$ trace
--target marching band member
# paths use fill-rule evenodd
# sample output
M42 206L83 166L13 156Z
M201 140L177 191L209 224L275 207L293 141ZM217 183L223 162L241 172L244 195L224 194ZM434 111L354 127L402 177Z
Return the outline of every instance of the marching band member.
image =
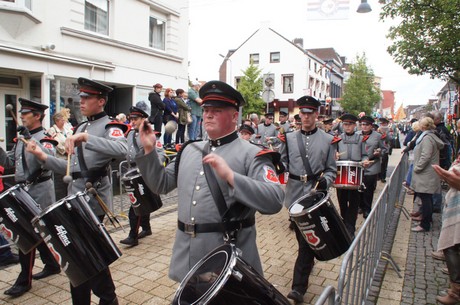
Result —
M284 203L287 208L298 199L304 195L310 193L318 181L317 189L321 190L325 190L332 184L335 179L337 170L335 156L337 150L336 139L322 130L316 127L316 120L318 116L318 108L321 104L318 100L310 96L304 96L296 101L300 109L301 129L295 132L287 133L284 137L280 136L281 140L285 142L281 144L280 150L282 161L285 167L289 172L289 178L286 187L286 194ZM314 253L309 246L297 226L294 227L299 249L295 264L293 277L292 288L287 297L297 303L303 302L303 297L307 290L309 277L314 264Z
M338 150L337 152L338 160L343 161L349 161L362 162L363 167L367 167L369 164L368 157L362 149L362 134L355 132L357 119L359 118L351 114L345 114L340 117L344 131L339 137L343 140L338 143ZM340 209L340 213L351 236L354 236L359 205L360 198L360 194L358 190L336 188Z
M128 153L126 157L129 168L136 168L135 157L142 147L139 138L139 129L145 118L150 117L146 111L148 106L144 102L140 102L130 108L130 112L129 117L132 127L127 136L128 148ZM130 231L128 237L120 241L120 243L131 246L139 245L137 240L153 234L150 225L150 214L139 216L136 215L132 206L131 206L128 214L130 227ZM158 140L156 149L161 163L165 163L166 159L163 146ZM139 227L142 227L142 231L139 233Z
M80 108L82 115L86 116L89 120L78 125L74 134L66 139L66 152L73 155L71 160L72 168L72 180L68 187L68 195L75 194L86 189L87 183L91 183L96 190L103 202L110 206L113 198L112 185L109 178L111 174L109 166L112 159L124 159L128 151L126 139L124 133L127 129L127 125L112 122L108 115L103 111L108 99L108 93L114 89L99 82L80 77L78 81L80 88ZM91 301L91 290L100 298L99 305L117 305L118 301L115 291L115 286L113 281L108 267L86 282L76 287L70 286L73 305L89 305ZM45 168L62 173L66 172L67 164L65 160L43 154L33 143L29 142L27 150L35 154ZM95 198L91 197L89 204L102 223L105 214Z
M380 158L385 149L382 139L382 135L376 131L373 130L374 118L367 116L360 117L361 133L363 137L362 142L364 152L367 154L369 161L374 161L368 167L364 169L363 183L365 188L361 195L360 207L363 213L363 217L367 218L372 208L373 198L381 168L381 163Z
M392 143L394 139L394 134L393 132L388 125L389 125L389 120L385 118L380 118L379 121L380 121L380 125L378 129L378 132L382 134L382 140L385 147L385 150L382 151L381 160L381 171L379 176L382 183L386 183L386 179L389 157L389 155L392 148Z
M200 89L199 94L202 101L204 127L210 137L209 141L190 142L184 145L176 158L165 167L159 162L155 148L157 140L149 125L145 123L140 129L140 138L144 148L135 160L146 183L155 193L164 194L178 188L178 227L172 253L169 275L174 281L181 281L197 262L218 246L223 245L224 226L237 228L236 246L242 250L242 258L262 275L263 271L256 244L255 213L270 214L277 213L282 207L284 192L278 180L272 158L277 154L269 153L239 137L235 128L238 117L238 110L245 102L241 94L229 85L219 81L209 81ZM224 200L214 200L213 194L220 190ZM221 214L221 209L227 209L228 219Z
M41 165L33 155L25 150L25 143L18 139L17 143L11 151L7 153L0 147L0 164L6 168L11 168L15 167L15 181L17 184L24 183L29 184L28 192L35 201L39 204L41 209L44 209L55 201L55 191L51 172L47 170L42 170ZM32 279L41 279L60 272L60 266L55 260L45 243L41 242L37 247L44 265L43 270L35 275L31 275L35 259L35 249L26 254L19 250L19 260L21 267L21 271L13 286L4 292L4 294L14 297L20 296L31 289ZM22 98L18 98L21 105L20 116L23 126L28 131L20 133L23 138L28 138L27 133L30 133L31 138L38 142L46 138L46 134L41 122L45 116L44 112L48 106ZM54 155L55 151L50 143L43 143L43 151L45 154Z
M279 127L278 132L281 133L287 133L292 131L290 127L290 123L288 119L288 113L287 113L284 111L280 111L279 114Z
M274 114L270 112L265 114L265 119L264 123L260 123L257 128L258 132L256 138L260 138L257 140L259 140L258 144L266 145L269 139L277 136L277 127L273 124Z

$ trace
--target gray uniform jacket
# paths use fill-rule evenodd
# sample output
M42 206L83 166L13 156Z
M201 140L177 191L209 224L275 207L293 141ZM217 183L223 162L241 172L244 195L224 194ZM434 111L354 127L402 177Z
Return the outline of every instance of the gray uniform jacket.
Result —
M337 144L332 144L334 137L324 132L323 130L316 128L316 132L308 135L302 134L302 141L305 145L305 149L313 174L318 174L322 172L327 181L329 187L335 180L337 172L336 159ZM286 140L280 147L281 160L289 173L299 176L307 174L301 155L298 143L297 135L301 131L296 131L286 134ZM288 179L286 187L285 205L288 209L291 204L304 195L308 194L314 186L316 182L313 180L306 183L292 179Z
M276 137L277 135L276 125L271 124L267 126L263 123L258 125L258 135L260 135L262 137L258 140L260 141L259 144L264 144L267 142L266 137Z
M6 168L10 168L15 167L15 183L23 183L36 173L43 170L41 164L35 156L25 150L25 144L19 140L13 149L7 153L2 149L0 147L0 163ZM53 180L51 177L52 173L46 170L38 181L50 177L50 179L38 183L34 183L29 186L28 192L35 201L44 209L55 202L55 193ZM30 131L32 137L42 149L46 153L51 156L54 156L55 152L54 148L48 143L40 144L40 140L46 137L45 130L41 128Z
M214 201L205 177L202 161L202 152L207 142L202 141L188 144L182 152L177 177L175 173L175 161L171 162L165 169L159 161L156 151L146 155L140 154L136 160L141 173L150 189L159 194L165 194L178 187L178 220L187 223L221 223L221 217ZM284 197L284 192L277 178L271 158L263 156L257 156L262 149L238 137L230 143L215 147L214 153L224 158L234 173L234 189L216 176L228 207L236 202L244 204L246 214L240 219L254 217L256 210L263 214L274 214L281 210ZM171 261L169 274L170 278L176 281L181 281L192 267L209 252L224 243L222 232L198 233L195 237L176 229L176 236ZM256 244L256 226L240 229L236 245L241 250L243 259L253 267L262 275L263 272Z
M339 160L343 160L360 162L369 159L363 148L362 142L363 138L362 135L356 132L352 135L347 135L346 133L342 133L339 137L343 140L338 143Z
M283 128L285 133L291 132L292 130L290 128L290 122L288 121L284 122L286 123L281 123L279 124L280 128Z
M380 157L375 157L373 154L376 149L380 148L382 156L385 153L386 149L382 140L382 135L375 131L371 131L370 135L363 135L363 139L362 143L364 152L366 153L369 159L374 161L370 166L364 169L364 175L366 176L379 174L381 171L381 161Z
M75 133L87 132L89 135L87 142L82 144L83 158L89 171L103 169L108 166L113 159L124 159L128 153L127 142L122 130L118 127L111 127L106 129L106 125L112 120L104 113L102 113L79 126ZM99 185L93 185L104 202L109 206L112 204L113 196L111 180L111 174L109 169L109 173L101 178ZM67 161L56 157L48 157L44 163L44 167L62 174L66 172ZM80 191L81 192L85 190L85 185L88 179L84 177L75 179L68 185L68 194L75 194ZM81 173L82 170L79 159L80 150L76 148L71 158L71 162L70 173ZM94 196L90 196L90 200L89 204L98 216L105 215Z
M132 167L136 167L136 159L135 161L136 156L143 147L141 142L139 138L139 132L133 129L127 134L128 153L126 159L130 168ZM164 164L166 160L166 155L163 147L160 141L157 141L156 151L160 159L160 163Z

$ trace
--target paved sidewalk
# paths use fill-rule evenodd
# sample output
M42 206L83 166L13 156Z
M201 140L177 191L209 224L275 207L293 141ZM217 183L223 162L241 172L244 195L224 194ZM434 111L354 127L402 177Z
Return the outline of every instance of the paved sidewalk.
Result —
M111 225L107 224L113 238L124 255L110 266L115 283L120 304L149 304L162 305L170 304L178 284L170 280L167 275L177 220L175 197L171 197L164 207L152 214L151 220L153 235L140 240L140 244L132 249L117 243L128 235L120 229L113 230ZM427 263L431 258L430 253L433 248L433 240L428 236L435 235L436 229L431 233L420 233L416 236L410 235L410 226L402 214L392 254L405 275L404 284L393 277L386 277L378 300L379 304L400 304L403 297L405 304L425 304L418 292L434 295L438 292L421 285L414 280L424 278L431 285L431 274L438 271L440 263L435 262ZM288 212L284 208L280 213L273 215L257 215L258 245L264 269L264 277L285 295L289 292L292 279L292 271L296 256L297 245L294 233L288 229ZM19 265L0 269L0 304L71 304L68 280L64 273L41 280L33 281L32 288L27 294L15 299L11 298L1 293L14 283L20 269ZM313 304L327 285L336 287L341 265L341 257L327 262L317 262L313 270L308 291L305 297L305 304ZM419 267L411 272L405 260L406 256L419 263ZM400 156L398 150L390 157L390 167L394 167ZM412 300L410 302L406 283L413 283ZM35 264L34 272L40 271L43 265L38 258ZM445 275L444 280L436 283L441 289L446 286ZM395 272L388 267L386 274L395 276ZM332 189L332 201L336 204L335 190ZM358 227L363 223L363 217L358 216ZM98 297L92 296L93 303L97 305ZM383 184L379 181L377 191L382 189ZM127 219L122 221L127 228ZM423 300L431 300L427 295ZM121 206L115 202L115 207ZM420 248L415 247L420 243ZM422 257L426 265L421 261Z

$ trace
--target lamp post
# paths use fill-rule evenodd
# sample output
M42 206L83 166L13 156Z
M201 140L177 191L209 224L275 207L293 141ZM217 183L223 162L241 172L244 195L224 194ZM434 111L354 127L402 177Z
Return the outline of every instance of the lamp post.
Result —
M226 78L225 76L226 83L227 83L233 87L235 87L233 83L232 70L232 68L233 64L231 60L228 56L221 55L223 54L217 54L221 57L225 59L224 60L227 68L227 65L228 67L227 62L230 61L230 66L229 73L227 73L227 69L226 70ZM238 116L238 120L237 127L239 127L241 125L242 121L242 106L240 106L239 109ZM230 84L229 81L227 79L227 75L229 75Z
M360 13L367 13L372 11L371 7L370 6L367 2L367 0L361 0L361 4L358 7L357 12Z

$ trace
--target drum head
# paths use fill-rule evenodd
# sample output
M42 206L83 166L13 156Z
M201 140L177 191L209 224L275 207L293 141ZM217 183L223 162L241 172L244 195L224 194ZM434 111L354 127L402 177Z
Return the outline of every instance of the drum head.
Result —
M292 215L300 214L307 209L321 202L326 198L327 192L316 192L313 194L308 194L301 197L292 204L289 209L289 213Z
M225 271L230 269L229 268L232 256L232 251L230 246L226 245L217 249L216 249L198 263L195 266L187 275L183 281L173 304L189 305L196 304L205 304L219 291L221 286L224 285L227 279L230 274Z

